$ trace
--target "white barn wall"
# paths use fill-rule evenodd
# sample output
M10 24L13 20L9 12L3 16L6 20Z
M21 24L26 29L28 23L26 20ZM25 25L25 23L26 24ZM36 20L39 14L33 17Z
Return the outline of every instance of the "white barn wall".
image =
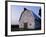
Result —
M22 16L19 22L19 28L24 28L24 23L28 22L26 23L28 23L27 28L30 29L34 29L35 27L35 19L32 13L32 11L28 10L26 10L22 15ZM30 25L31 23L31 27Z

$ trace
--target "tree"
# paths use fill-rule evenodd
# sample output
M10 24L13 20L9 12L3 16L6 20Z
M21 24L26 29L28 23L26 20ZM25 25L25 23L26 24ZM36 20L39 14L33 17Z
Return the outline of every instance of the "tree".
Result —
M39 14L41 18L41 9L40 7Z

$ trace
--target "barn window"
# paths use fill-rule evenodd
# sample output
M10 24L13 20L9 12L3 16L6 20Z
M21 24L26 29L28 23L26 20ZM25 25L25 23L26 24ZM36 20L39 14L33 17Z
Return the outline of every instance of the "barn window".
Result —
M31 24L30 25L31 27Z
M22 27L22 24L21 25Z

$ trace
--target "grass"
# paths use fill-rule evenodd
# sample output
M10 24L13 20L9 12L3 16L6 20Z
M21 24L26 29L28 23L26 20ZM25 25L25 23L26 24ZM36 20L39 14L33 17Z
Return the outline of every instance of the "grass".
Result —
M11 25L11 31L25 31L36 30L41 30L41 28L30 29L24 28L19 28L19 25Z

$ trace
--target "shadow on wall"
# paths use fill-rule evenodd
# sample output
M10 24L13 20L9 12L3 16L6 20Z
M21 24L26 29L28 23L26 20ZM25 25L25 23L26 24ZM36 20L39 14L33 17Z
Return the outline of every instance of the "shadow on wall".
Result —
M5 36L8 37L16 37L14 36Z

